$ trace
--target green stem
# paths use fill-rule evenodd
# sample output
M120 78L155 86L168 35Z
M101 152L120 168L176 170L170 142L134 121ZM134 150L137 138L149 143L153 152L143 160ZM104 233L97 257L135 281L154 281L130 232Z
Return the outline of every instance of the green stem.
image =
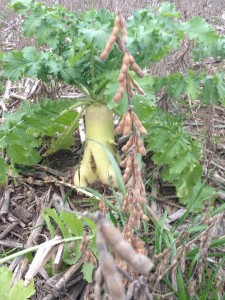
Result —
M5 263L15 258L23 255L28 253L37 251L40 247L42 247L46 246L46 243L49 243L53 241L53 240L46 242L42 244L31 247L28 248L18 252L10 255L1 259L0 260L0 265ZM61 243L65 243L78 240L82 240L83 238L83 236L78 236L80 237L74 237L64 238L64 239L62 238L58 240L58 244L57 241L57 240L51 245L53 246ZM91 239L95 236L89 236L90 240Z

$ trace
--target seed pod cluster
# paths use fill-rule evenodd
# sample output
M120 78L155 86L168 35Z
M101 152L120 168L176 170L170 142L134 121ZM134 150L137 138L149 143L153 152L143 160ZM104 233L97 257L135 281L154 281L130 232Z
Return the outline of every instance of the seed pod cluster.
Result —
M99 223L99 227L97 228L101 231L102 235L106 242L108 244L111 246L114 253L123 260L135 271L147 277L149 273L152 268L153 268L153 264L151 260L147 257L145 255L137 254L133 248L130 244L130 243L123 239L123 238L119 230L119 229L116 228L110 223L104 219L102 219ZM119 298L114 298L117 299Z
M127 91L129 98L132 98L134 95L131 85L139 92L137 93L144 95L144 91L140 88L137 82L132 79L131 81L131 77L128 75L129 65L136 72L139 77L143 77L144 75L143 71L140 68L135 61L133 56L131 55L127 52L125 52L124 55L121 69L117 80L118 80L118 89L116 94L113 98L114 102L119 102L123 97L125 91L127 88ZM118 44L119 48L124 49Z

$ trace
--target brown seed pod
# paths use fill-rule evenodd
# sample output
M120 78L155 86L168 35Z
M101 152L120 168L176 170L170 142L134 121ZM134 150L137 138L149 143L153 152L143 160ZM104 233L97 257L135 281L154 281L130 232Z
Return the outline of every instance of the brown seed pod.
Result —
M143 146L143 142L139 135L136 135L136 144L138 147L142 147Z
M114 22L114 27L119 27L120 29L120 20L121 20L120 16L116 16Z
M147 276L149 272L153 267L153 264L149 258L145 256L136 253L132 246L126 241L123 239L118 229L117 229L110 223L104 220L101 224L101 231L104 238L106 242L110 244L112 246L113 250L122 260L126 261L129 265L133 267L134 270L143 275ZM104 277L106 280L105 276Z
M116 45L117 43L118 48L121 52L125 52L125 50L124 45L123 45L121 40L119 36L118 36L116 40Z
M124 175L125 174L127 175L130 176L132 172L132 168L128 167L126 167Z
M103 50L103 51L100 55L100 57L99 57L101 61L105 61L107 58L109 53L105 50Z
M102 61L106 60L113 46L113 45L117 39L118 38L118 34L120 29L120 17L118 16L115 17L114 26L112 32L109 38L103 51L100 55L100 60Z
M114 103L115 102L119 102L123 97L123 94L119 92L118 91L114 97L113 98Z
M136 151L138 152L136 153L142 154L140 155L144 156L148 153L147 152L144 146L140 147L138 147Z
M133 98L134 94L134 93L132 89L131 84L129 77L128 76L127 83L127 91L129 98Z
M111 36L115 37L114 38L114 43L116 41L118 34L118 33L120 29L118 26L114 26L113 30L111 34Z
M127 35L126 22L122 15L120 15L120 27L122 38L123 43L126 45L127 43Z
M132 168L132 162L133 160L131 156L128 156L127 159L126 163L126 167Z
M104 280L103 275L100 268L98 266L98 268L95 273L95 289L94 287L95 299L98 300L103 300L103 288Z
M131 134L128 141L127 142L122 148L121 150L125 153L129 151L128 150L132 147L133 143L133 134Z
M141 196L140 195L137 199L138 203L143 206L146 202L146 198Z
M137 90L138 94L143 95L144 97L145 93L144 92L136 81L130 76L129 75L129 80L130 78L131 83L136 90Z
M131 176L126 175L128 174L123 174L122 178L123 178L124 183L127 183L130 177Z
M142 78L144 75L143 71L141 69L135 61L134 57L131 55L130 56L130 64L131 68L135 71L138 76Z
M136 236L137 237L134 237L132 241L132 245L135 251L139 254L147 255L147 251L145 247L144 243L141 239Z
M126 158L120 162L120 166L123 168L125 168L127 164L128 157L124 157Z
M140 78L144 77L144 73L136 63L135 63L131 65L131 68L135 71L139 78L140 76Z
M135 113L132 111L131 114L131 118L134 124L139 131L141 135L146 135L147 133L147 131L143 126L141 122Z
M124 136L128 135L131 131L132 127L132 123L131 114L128 110L125 114L125 122L124 126L123 133Z
M135 61L134 57L130 54L129 56L129 60L130 64L131 65L135 63Z
M124 94L124 93L126 89L126 80L125 80L119 84L118 93L123 94Z
M139 131L141 135L147 135L147 130L142 126L138 128Z
M123 63L127 65L129 65L130 61L130 55L127 53L125 53L123 59Z
M99 258L99 265L103 274L105 283L109 292L109 295L114 299L126 300L125 295L124 288L122 278L118 272L117 272L114 260L110 253L106 251L100 251Z
M125 125L125 114L124 114L120 121L115 129L115 134L118 135L122 133Z
M123 63L121 68L120 72L124 74L127 74L129 66L128 64Z
M125 74L121 72L120 73L117 79L119 83L123 82L126 78L126 74Z

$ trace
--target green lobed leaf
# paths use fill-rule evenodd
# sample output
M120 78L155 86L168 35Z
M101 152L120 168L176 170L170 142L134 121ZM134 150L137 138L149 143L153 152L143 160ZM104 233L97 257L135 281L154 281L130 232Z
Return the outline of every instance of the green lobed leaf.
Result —
M215 79L211 76L209 77L207 77L204 81L204 86L202 92L201 98L204 104L208 104L217 105L219 100L219 96L217 88L215 81Z
M213 29L211 25L208 24L205 20L198 16L194 17L189 21L181 25L184 30L191 40L192 39L196 40L198 39L206 45L212 45L217 42L218 38L219 37L217 32Z
M198 97L201 91L200 90L200 85L199 80L195 74L193 73L195 72L189 72L189 73L185 80L186 81L186 85L185 92L189 95L192 100L196 100Z
M225 106L225 78L224 74L218 74L216 75L217 77L217 88L219 96L220 99L223 105Z
M18 14L23 14L29 10L31 6L34 1L35 0L25 0L21 1L15 0L11 0L9 7L14 9Z
M0 184L2 185L6 182L7 178L7 174L9 169L9 167L6 163L4 159L1 156L0 159Z
M95 266L91 263L84 263L82 267L82 271L84 280L85 280L89 283L92 283L93 281L93 272L95 268Z
M72 212L61 211L60 213L60 217L70 230L73 235L76 236L82 236L84 231L83 224L82 220L78 219Z
M26 286L25 288L23 280L21 280L16 284L12 286L13 280L13 275L12 273L7 267L3 266L4 267L0 267L0 299L11 300L17 299L20 300L25 300L30 299L31 296L35 294L35 289L33 280L28 286Z

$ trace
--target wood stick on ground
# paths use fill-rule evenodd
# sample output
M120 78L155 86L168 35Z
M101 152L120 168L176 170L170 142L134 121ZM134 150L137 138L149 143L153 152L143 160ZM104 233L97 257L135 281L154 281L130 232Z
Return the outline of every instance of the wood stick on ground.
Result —
M0 235L0 240L4 238L10 231L12 231L14 227L19 223L17 222L12 222L14 223L10 224L9 225Z
M56 251L57 247L55 246L61 241L62 241L61 237L57 236L55 238L40 245L40 246L34 257L30 266L25 276L24 282L24 286L27 286L34 277L39 271L41 267L45 265L47 262L53 255Z
M15 94L16 93L11 93L10 96L10 98L17 99L22 101L27 99L27 98L21 95Z
M34 245L35 237L36 237L41 234L41 232L43 228L45 222L41 214L41 212L31 232L31 233L26 243L25 247L28 248ZM22 270L25 270L27 267L29 262L28 261L26 257L22 259L21 259L15 270L14 275L14 282L12 283L18 283L22 276ZM49 189L47 192L47 193L42 196L43 200L42 207L42 211L43 211L45 207L50 207L52 202L51 201L50 199L51 185ZM16 257L15 260L17 259Z
M6 100L10 99L10 92L12 84L13 83L9 80L7 80L5 90L3 97L4 100ZM5 104L5 101L4 102ZM7 112L7 109L6 110Z
M8 248L15 248L22 249L24 248L24 244L16 242L9 240L0 240L0 245Z
M54 289L59 290L60 290L67 285L66 284L77 270L81 267L84 262L84 258L82 257L76 264L71 266L62 276L54 286ZM50 300L54 299L54 295L52 294L50 294L46 296L41 300ZM48 280L46 283L48 284Z
M1 208L0 213L0 217L3 217L8 214L9 209L10 197L12 191L11 189L6 187L4 193L4 195Z

